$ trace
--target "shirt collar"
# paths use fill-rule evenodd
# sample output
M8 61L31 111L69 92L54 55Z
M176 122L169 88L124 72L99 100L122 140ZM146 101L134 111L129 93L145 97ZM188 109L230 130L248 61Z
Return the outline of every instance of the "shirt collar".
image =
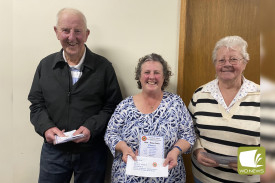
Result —
M243 76L242 75L242 79L243 83L240 89L241 90L247 93L255 92L259 92L260 90L258 86L253 82L248 80ZM216 79L208 83L203 87L202 92L211 92L209 93L216 91L218 88L218 79Z
M95 69L97 65L96 64L96 60L106 59L104 57L100 57L100 56L94 53L85 45L86 51L85 49L84 60L82 66L82 71L85 65L85 68L89 68L89 69L93 70ZM53 59L52 68L54 69L60 65L67 64L64 59L63 56L63 50L62 48L59 52L52 54L55 55Z
M203 87L202 92L209 92L214 99L225 108L227 112L229 112L231 108L236 102L240 100L244 97L248 95L248 93L259 92L260 90L259 86L257 85L253 82L248 80L243 77L242 78L243 83L240 89L234 98L228 106L227 106L221 93L218 86L218 79L216 79L208 83Z
M80 71L82 70L82 68L84 60L86 53L86 46L83 54L81 58L79 63L78 64L78 65L72 66L68 65L72 68L74 68ZM63 57L66 63L67 62L68 63L65 56L64 49L62 52Z

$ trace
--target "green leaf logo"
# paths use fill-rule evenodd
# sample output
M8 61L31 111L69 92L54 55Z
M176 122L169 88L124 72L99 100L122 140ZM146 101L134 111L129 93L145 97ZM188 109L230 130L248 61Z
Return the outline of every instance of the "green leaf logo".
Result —
M265 149L262 147L239 147L238 152L238 173L241 174L249 175L264 174L265 170Z

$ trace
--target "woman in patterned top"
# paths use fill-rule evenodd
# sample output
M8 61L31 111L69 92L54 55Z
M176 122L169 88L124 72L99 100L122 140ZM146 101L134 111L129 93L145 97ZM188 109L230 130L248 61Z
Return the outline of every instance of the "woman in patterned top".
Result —
M216 70L216 79L200 87L196 90L188 107L193 117L197 136L197 140L194 146L192 156L192 168L196 183L237 182L259 182L259 175L250 176L246 175L239 175L237 172L237 160L233 161L226 165L222 165L216 160L205 154L205 152L225 157L232 156L237 157L238 151L238 147L245 146L260 146L260 96L259 85L244 78L243 73L249 60L249 56L247 52L247 42L238 36L228 36L218 41L213 51L212 59Z
M136 69L135 78L138 84L138 88L143 90L138 94L127 98L120 103L117 107L109 122L105 136L105 141L114 156L112 171L112 182L151 183L160 183L165 182L169 183L180 182L185 182L185 170L181 154L189 152L195 141L195 135L193 127L192 119L180 97L174 94L164 91L168 84L171 73L166 61L159 55L153 53L141 58ZM165 159L163 167L168 165L169 172L168 177L142 177L129 175L125 175L125 171L128 154L135 160L139 149L139 140L141 136L154 136L163 138L164 145L164 157Z

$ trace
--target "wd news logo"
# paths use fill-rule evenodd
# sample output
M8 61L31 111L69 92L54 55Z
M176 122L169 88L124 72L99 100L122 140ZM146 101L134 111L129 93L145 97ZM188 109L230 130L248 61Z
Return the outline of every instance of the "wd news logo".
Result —
M247 175L251 175L264 174L265 172L265 151L264 147L239 147L238 150L238 173L240 174Z

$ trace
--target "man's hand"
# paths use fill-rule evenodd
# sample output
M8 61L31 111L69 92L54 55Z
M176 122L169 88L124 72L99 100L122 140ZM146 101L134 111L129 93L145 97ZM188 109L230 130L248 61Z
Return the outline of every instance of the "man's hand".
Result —
M49 129L44 133L44 134L47 142L49 143L53 143L55 139L55 135L59 136L60 137L64 137L65 135L63 134L64 130L60 131L57 127L53 127Z
M83 134L85 136L82 138L80 138L73 141L73 142L78 143L84 143L89 141L91 134L90 135L90 130L87 128L83 126L81 126L78 130L77 129L73 135Z

